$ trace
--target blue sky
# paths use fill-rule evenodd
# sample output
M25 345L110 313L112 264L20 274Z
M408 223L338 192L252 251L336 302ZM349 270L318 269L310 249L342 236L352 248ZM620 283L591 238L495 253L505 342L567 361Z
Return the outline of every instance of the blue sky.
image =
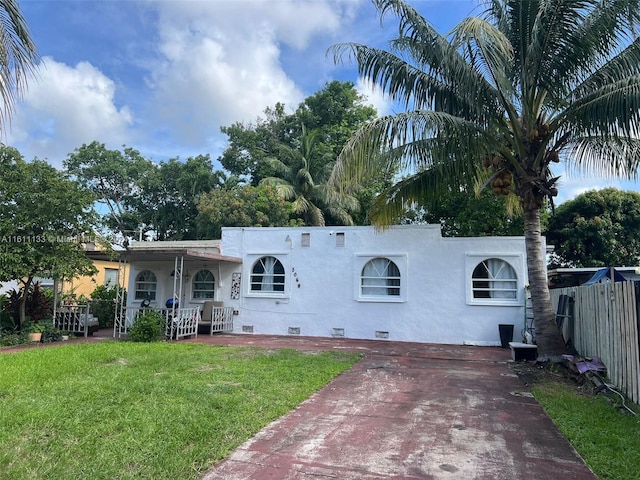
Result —
M17 106L10 129L4 134L4 142L17 147L26 158L40 157L59 167L68 154L83 144L98 140L111 148L134 147L146 157L158 161L209 153L214 161L225 147L226 137L220 133L220 127L238 121L253 122L266 107L281 102L293 110L304 98L320 90L326 82L336 79L354 81L381 113L388 113L393 107L359 81L353 65L336 65L326 54L327 48L336 43L352 41L381 46L394 35L397 23L389 16L382 27L370 0L92 0L22 0L20 4L43 61L37 79L31 82L23 100ZM467 15L478 12L476 0L409 0L442 33ZM610 185L636 189L636 184L620 185L597 179L564 179L560 201L585 190Z

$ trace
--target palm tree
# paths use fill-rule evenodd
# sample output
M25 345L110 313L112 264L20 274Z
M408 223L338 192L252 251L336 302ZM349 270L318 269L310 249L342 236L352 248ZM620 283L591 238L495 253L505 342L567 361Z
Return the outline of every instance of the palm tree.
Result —
M318 135L316 131L307 131L303 124L299 148L292 148L283 144L280 149L280 159L270 158L266 160L275 173L274 176L265 178L259 184L273 186L281 197L292 202L293 212L303 218L305 225L314 226L325 226L326 213L332 220L344 225L353 225L353 221L349 211L356 210L359 202L349 195L341 196L333 195L326 183L331 173L334 163L330 152L323 153L319 151Z
M391 12L399 18L399 34L388 51L352 43L332 47L337 62L348 56L357 62L359 74L382 88L394 101L401 102L407 111L379 119L357 131L337 160L331 182L342 186L357 183L364 173L386 166L410 175L380 195L369 216L376 225L396 223L408 205L437 203L441 190L473 182L518 200L524 212L527 263L539 354L543 359L564 352L565 344L555 324L547 283L540 225L541 207L559 193L551 165L559 160L578 171L634 178L639 161L640 40L634 35L640 8L638 0L486 0L482 15L464 19L446 36L441 35L424 18L402 0L372 0L382 17Z
M25 90L28 76L33 73L39 58L34 44L29 34L26 22L20 11L17 0L0 0L0 95L3 101L3 106L0 110L0 123L4 129L5 122L13 112L15 101L20 98Z

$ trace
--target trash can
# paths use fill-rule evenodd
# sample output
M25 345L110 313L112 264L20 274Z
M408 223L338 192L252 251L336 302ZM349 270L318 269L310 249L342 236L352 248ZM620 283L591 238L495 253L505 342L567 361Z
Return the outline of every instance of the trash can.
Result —
M513 342L514 324L499 324L499 332L501 344L501 348L509 348L509 342Z

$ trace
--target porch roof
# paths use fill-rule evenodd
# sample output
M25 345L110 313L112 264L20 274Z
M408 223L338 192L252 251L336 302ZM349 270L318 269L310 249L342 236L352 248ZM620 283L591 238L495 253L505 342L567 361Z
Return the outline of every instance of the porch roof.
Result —
M126 253L124 255L129 262L134 261L172 261L177 257L181 256L186 260L214 260L223 262L238 263L242 263L242 259L238 257L226 256L221 254L220 240L207 240L203 241L170 241L148 242L136 242L129 246Z

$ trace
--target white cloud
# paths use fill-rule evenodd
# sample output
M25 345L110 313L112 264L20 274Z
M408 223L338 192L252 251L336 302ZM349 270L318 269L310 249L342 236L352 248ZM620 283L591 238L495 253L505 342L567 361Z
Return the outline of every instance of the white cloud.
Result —
M306 95L282 65L282 49L305 50L319 35L329 35L338 31L351 20L360 2L344 0L308 1L290 0L268 1L250 1L216 2L157 2L160 13L159 34L160 39L159 50L164 61L151 72L150 85L156 92L154 103L167 131L172 131L179 139L195 144L207 140L210 144L219 132L219 127L238 121L248 122L261 115L265 107L281 102L293 109Z
M360 77L356 84L356 90L367 98L366 103L371 105L376 108L379 116L383 116L392 113L393 107L393 102L386 96L384 94L381 88L371 83L370 81Z
M74 67L57 62L51 58L44 58L36 80L30 81L29 88L21 102L17 105L16 112L7 135L7 143L15 146L29 159L34 156L48 160L54 165L59 167L63 159L71 152L82 144L96 140L115 145L116 148L128 141L128 128L133 124L133 116L127 106L118 108L115 103L115 83L88 62L80 62Z

